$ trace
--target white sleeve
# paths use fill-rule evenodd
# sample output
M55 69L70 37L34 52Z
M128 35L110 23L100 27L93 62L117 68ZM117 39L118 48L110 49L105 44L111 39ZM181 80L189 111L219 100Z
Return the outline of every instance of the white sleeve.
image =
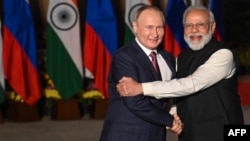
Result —
M173 105L170 109L169 113L172 114L172 115L177 113L177 106L175 105Z
M232 52L227 49L221 49L217 51L212 55L210 57L204 64L197 68L197 70L192 74L184 78L177 79L173 79L168 81L159 81L144 83L142 83L143 91L144 91L144 95L148 96L152 96L158 98L175 97L179 97L191 94L211 86L212 85L223 79L225 79L231 77L235 72L235 68L234 63L233 56Z

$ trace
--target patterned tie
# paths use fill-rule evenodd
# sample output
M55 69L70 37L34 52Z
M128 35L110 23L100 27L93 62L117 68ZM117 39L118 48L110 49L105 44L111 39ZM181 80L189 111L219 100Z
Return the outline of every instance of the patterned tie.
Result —
M149 56L152 58L152 62L153 66L157 73L160 79L161 79L161 75L160 71L157 60L156 53L157 52L152 51Z

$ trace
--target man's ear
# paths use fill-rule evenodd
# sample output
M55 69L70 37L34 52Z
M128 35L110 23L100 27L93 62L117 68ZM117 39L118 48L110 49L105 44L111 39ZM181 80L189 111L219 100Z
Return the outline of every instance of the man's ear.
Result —
M211 26L212 33L216 32L215 31L216 26L216 22L213 22Z
M132 24L134 33L136 34L137 32L137 22L133 21Z

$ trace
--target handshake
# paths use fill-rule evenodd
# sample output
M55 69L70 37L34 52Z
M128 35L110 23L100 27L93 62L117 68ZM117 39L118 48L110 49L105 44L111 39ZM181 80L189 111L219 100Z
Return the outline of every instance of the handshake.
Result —
M173 124L171 128L169 127L165 127L172 132L177 136L180 135L184 127L184 125L177 114L173 114L174 120L173 119Z
M143 89L141 84L129 77L123 77L116 86L117 90L121 96L135 96L141 94L143 94ZM180 135L184 127L184 125L180 119L180 118L177 114L173 114L174 119L173 122L172 127L165 127L169 130L177 135L177 136Z

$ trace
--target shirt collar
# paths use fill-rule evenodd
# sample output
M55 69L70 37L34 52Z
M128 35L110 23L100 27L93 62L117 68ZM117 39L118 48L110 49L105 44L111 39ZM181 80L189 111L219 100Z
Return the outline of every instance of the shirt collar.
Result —
M156 52L157 55L157 50L156 49L152 50L149 49L142 45L139 41L137 37L135 39L138 44L143 51L144 51L147 56L149 56L152 51Z

